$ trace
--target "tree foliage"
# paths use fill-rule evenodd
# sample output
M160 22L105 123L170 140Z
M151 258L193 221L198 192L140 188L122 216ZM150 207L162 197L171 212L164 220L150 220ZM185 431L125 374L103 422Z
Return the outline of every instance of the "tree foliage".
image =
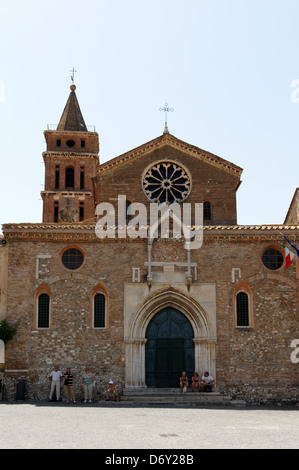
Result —
M15 334L17 330L17 325L15 326L10 326L5 319L4 320L0 320L0 338L4 343L5 344L10 340L12 339Z

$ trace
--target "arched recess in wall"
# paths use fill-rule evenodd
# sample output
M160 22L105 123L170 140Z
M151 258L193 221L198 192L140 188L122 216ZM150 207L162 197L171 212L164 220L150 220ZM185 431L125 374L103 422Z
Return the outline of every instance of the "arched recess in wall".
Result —
M254 328L254 322L253 299L253 294L251 289L248 283L244 281L240 281L234 290L233 295L233 320L235 328Z
M74 167L70 166L65 169L65 189L73 189L75 184L75 172Z
M145 366L146 362L145 345L147 342L146 334L147 328L151 320L163 309L174 309L184 315L190 323L194 334L193 338L194 346L194 368L200 373L209 370L212 376L216 377L216 344L217 340L215 327L210 320L209 316L197 300L187 293L178 289L169 286L153 292L147 296L137 309L129 324L126 325L125 350L126 364L125 381L125 386L131 388L146 387L146 371Z
M33 329L47 329L51 328L52 324L52 315L53 303L51 290L49 285L43 282L36 290L34 296L33 322Z
M109 303L109 299L108 292L106 288L102 283L98 283L91 291L90 302L90 328L95 329L107 329L109 326L109 309L108 311Z

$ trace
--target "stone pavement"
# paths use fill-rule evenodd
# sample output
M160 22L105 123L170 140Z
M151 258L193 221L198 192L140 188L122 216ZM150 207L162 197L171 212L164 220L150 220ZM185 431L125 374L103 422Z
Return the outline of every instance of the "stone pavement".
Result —
M0 402L0 449L299 449L299 407L229 407L205 406L199 407L126 405L107 402L67 405L62 402L58 403Z

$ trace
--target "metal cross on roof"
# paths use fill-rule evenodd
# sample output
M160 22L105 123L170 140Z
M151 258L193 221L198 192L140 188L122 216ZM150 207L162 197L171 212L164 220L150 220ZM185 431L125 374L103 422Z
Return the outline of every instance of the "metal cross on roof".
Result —
M164 133L169 133L168 128L167 117L167 113L175 111L174 110L174 109L169 107L168 103L166 102L164 105L164 107L159 108L159 111L163 111L165 114L165 122Z
M74 66L72 70L69 71L72 72L71 78L72 82L73 84L74 82L74 76L76 72L77 74L77 72L74 68Z

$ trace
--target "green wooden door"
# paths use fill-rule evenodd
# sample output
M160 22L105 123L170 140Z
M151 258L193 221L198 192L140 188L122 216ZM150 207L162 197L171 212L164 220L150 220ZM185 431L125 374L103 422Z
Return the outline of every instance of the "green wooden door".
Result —
M163 388L179 386L179 378L183 370L186 371L190 381L194 371L194 346L193 339L194 335L192 327L188 319L182 313L170 307L162 310L154 316L147 328L146 335L147 341L145 349L146 353L145 357L146 383L148 387L159 387Z

